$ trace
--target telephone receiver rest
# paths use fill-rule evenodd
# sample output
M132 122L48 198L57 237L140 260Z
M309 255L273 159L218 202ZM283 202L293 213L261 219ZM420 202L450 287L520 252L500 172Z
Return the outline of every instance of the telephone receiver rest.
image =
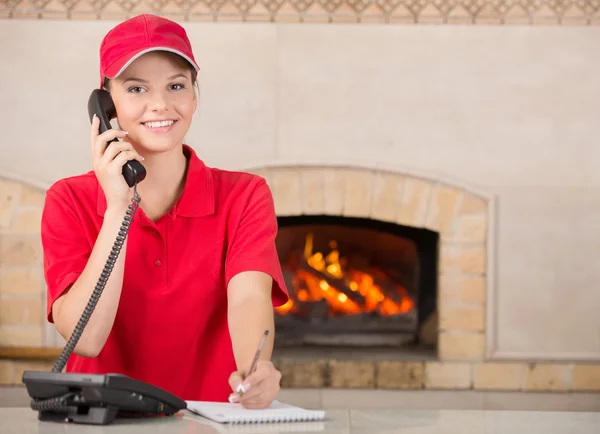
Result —
M109 92L103 89L94 89L91 94L88 101L88 114L91 123L95 113L100 121L99 132L100 134L112 128L110 120L116 116L116 109ZM129 160L123 167L123 175L129 187L133 187L136 182L141 182L146 176L146 171L143 165L138 160ZM107 147L111 143L119 140L115 138L107 143Z

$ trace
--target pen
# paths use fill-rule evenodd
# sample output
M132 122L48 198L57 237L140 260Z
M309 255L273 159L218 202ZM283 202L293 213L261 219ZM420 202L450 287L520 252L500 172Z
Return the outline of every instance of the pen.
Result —
M256 352L250 368L247 374L244 378L245 378L252 374L255 369L259 359L262 353L264 345L266 341L270 330L266 329L259 344L259 346ZM241 383L236 391L242 396L245 391Z

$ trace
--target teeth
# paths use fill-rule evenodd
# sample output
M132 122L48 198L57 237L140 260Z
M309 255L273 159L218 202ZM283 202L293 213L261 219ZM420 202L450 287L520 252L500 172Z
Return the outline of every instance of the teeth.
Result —
M167 127L168 126L172 125L174 121L173 120L169 120L167 121L160 121L150 122L146 122L145 125L151 128Z

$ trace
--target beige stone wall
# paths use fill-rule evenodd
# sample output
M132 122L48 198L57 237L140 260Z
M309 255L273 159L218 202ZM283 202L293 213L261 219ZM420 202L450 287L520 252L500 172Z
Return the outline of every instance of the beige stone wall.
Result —
M390 361L315 360L307 362L284 359L274 361L283 372L282 387L307 387L401 389L455 389L568 392L573 391L600 391L600 364L586 363L503 363L486 361L486 308L491 306L486 294L488 286L487 246L491 241L488 235L491 200L459 186L412 176L380 171L347 168L303 167L274 167L250 171L265 177L273 191L278 215L295 215L310 213L366 217L439 231L441 235L440 265L438 361ZM43 201L43 190L3 178L0 182L0 347L27 347L56 346L47 336L52 336L52 326L45 324L45 287L43 283L39 226ZM0 384L20 384L23 370L50 370L52 363L18 360L0 360ZM494 344L493 339L487 339L487 352Z
M9 69L0 67L0 92L10 104L3 105L3 118L9 126L0 153L0 172L48 186L56 179L89 170L88 124L84 110L90 89L97 85L97 45L114 20L145 11L157 12L184 21L201 62L201 106L188 140L209 165L240 170L286 163L275 185L278 208L284 213L311 212L324 206L327 213L344 212L440 228L445 235L441 248L445 273L440 278L440 361L419 361L416 365L378 364L362 366L371 386L383 385L390 371L411 378L389 383L425 387L436 378L455 378L460 387L483 385L482 376L506 374L509 387L524 388L529 365L538 383L549 374L552 384L581 388L596 381L599 356L597 307L600 272L588 262L599 253L600 180L597 169L597 130L600 63L597 48L599 1L525 1L331 1L172 2L155 10L152 2L22 1L0 2L0 55L11 60ZM0 346L5 343L51 345L59 342L49 327L43 325L43 286L38 246L29 228L38 217L43 190L4 180L0 192L16 191L17 202L2 199L0 253L9 263L0 263L0 300L8 302L0 314ZM0 362L0 378L18 378L20 362ZM393 25L289 25L285 22L344 22L397 24ZM499 208L482 219L481 198L494 197ZM344 195L323 202L323 190L343 185ZM495 339L504 364L486 364ZM481 195L446 180L446 175L482 189ZM201 21L260 21L264 23L218 25ZM316 176L294 173L296 164L308 165ZM286 191L304 191L300 203L285 198ZM321 385L336 369L324 360L325 380L310 379ZM43 60L49 86L40 79L39 58ZM455 24L525 24L505 26L451 26ZM490 230L497 241L494 251L487 242ZM497 322L487 313L492 300ZM451 25L396 25L433 22ZM324 167L336 168L319 180ZM491 263L498 266L492 277L487 270ZM444 174L439 179L426 173Z
M21 379L24 370L39 370L50 371L58 351L36 351L42 348L57 348L64 344L52 325L46 322L46 288L43 275L43 261L40 237L40 223L44 200L45 189L11 179L0 177L0 354L21 349L29 350L29 354L24 353L22 358L5 357L0 359L0 385L22 384ZM43 360L35 360L35 353L45 354Z
M0 346L16 346L37 347L45 345L45 286L43 281L42 256L39 230L44 193L40 190L18 182L0 178Z
M23 385L22 380L23 372L28 370L37 371L44 371L48 372L51 371L53 365L53 361L38 361L6 359L0 359L0 386L4 386Z
M283 166L250 170L266 179L273 193L278 215L326 214L353 217L363 217L436 231L440 234L438 305L438 337L437 360L404 361L386 360L381 356L376 360L345 360L325 359L300 361L282 356L275 361L283 373L282 383L284 387L372 388L381 389L454 389L563 392L572 391L600 391L600 363L503 363L489 360L496 347L495 335L487 329L497 330L494 290L494 262L489 253L494 251L494 232L488 229L492 226L494 199L468 187L437 180L379 170L369 170L345 167L295 167Z
M443 390L517 391L528 392L600 392L600 364L589 363L534 363L474 361L470 362L452 361L382 361L325 360L301 361L282 358L275 361L282 373L282 388L324 388L379 389L412 390L420 389Z
M239 1L235 0L213 1L190 0L183 2L165 2L118 0L102 2L89 2L82 0L56 0L41 3L34 0L8 1L0 5L0 18L89 19L117 20L141 13L158 13L183 21L217 21L221 22L242 21L323 23L329 22L333 23L450 24L531 24L596 25L600 23L600 12L597 1L592 0L535 1L497 0L460 1L454 0L424 0L417 2L410 0L259 0Z

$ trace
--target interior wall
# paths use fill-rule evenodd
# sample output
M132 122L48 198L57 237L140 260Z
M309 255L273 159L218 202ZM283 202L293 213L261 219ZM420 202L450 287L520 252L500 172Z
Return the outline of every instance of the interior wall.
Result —
M592 261L600 252L600 182L597 139L600 114L600 58L597 54L600 26L410 26L367 24L206 23L185 22L200 65L200 106L187 140L208 164L234 170L278 163L378 167L456 180L483 190L497 198L495 259L498 354L513 358L572 359L577 358L600 359L600 271ZM98 83L98 49L102 36L117 22L105 20L22 20L16 18L0 22L0 57L0 91L5 131L0 150L0 174L45 188L57 179L90 170L89 125L86 108L88 94Z

